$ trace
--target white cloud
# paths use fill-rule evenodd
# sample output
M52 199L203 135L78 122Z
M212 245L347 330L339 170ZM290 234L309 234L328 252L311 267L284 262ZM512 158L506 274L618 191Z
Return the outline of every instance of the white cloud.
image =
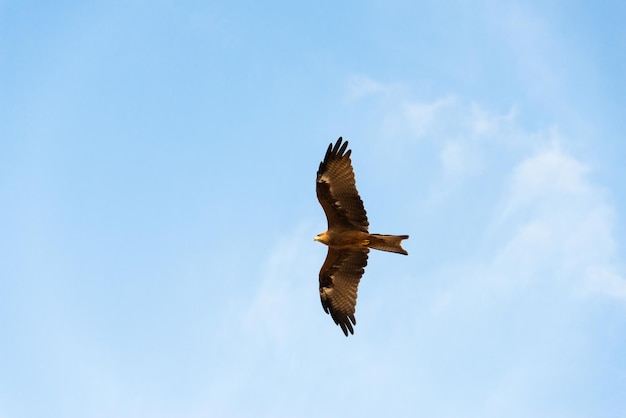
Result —
M440 157L445 170L449 172L456 173L461 173L465 171L467 166L466 159L464 156L464 151L462 145L459 141L448 141L444 146L440 154Z
M558 143L554 142L549 144L550 148L521 162L515 169L513 173L512 183L507 201L506 215L514 209L524 208L529 205L546 202L550 198L561 198L563 202L578 198L584 200L590 198L594 192L593 187L586 179L589 170L587 166L560 150Z
M243 315L244 328L247 333L247 339L256 339L257 343L262 345L271 344L282 346L302 331L302 323L306 322L303 316L308 314L308 309L303 309L301 301L307 301L311 303L306 306L319 304L317 290L317 274L326 253L320 250L319 257L311 249L320 245L313 242L313 238L319 231L315 231L312 225L301 225L279 241L270 253L267 264L263 267L262 278L258 283L256 290ZM317 314L324 315L320 304Z
M473 146L463 139L447 140L442 146L439 157L441 162L444 173L449 176L457 178L474 174L480 170L482 164L480 155Z
M498 218L497 227L504 231L513 230L513 234L494 260L501 266L517 267L512 276L526 275L537 280L553 279L567 281L575 291L586 288L623 298L626 283L617 271L615 239L613 235L614 211L607 200L605 191L589 179L590 167L564 152L556 143L550 143L548 148L523 160L514 168Z
M456 103L456 99L452 97L445 97L447 98L438 99L432 102L408 102L403 104L403 110L402 115L408 128L410 133L416 138L421 139L438 127L442 121L438 116L443 112L452 108Z
M349 78L347 83L346 100L351 101L359 100L371 95L387 93L390 89L390 87L371 78L360 75L356 75Z
M405 163L397 178L407 175L427 178L432 189L422 194L421 202L426 201L433 210L446 212L449 204L469 209L476 206L492 211L493 217L484 227L482 235L475 235L476 248L481 247L480 258L468 248L467 259L449 261L445 270L454 270L453 265L474 266L470 277L484 276L513 288L521 284L547 280L561 283L571 294L591 291L623 299L626 282L616 260L615 212L609 201L606 189L592 180L592 169L586 161L566 151L571 143L552 125L532 130L527 129L519 119L519 111L514 104L502 112L493 111L479 103L448 96L428 101L411 99L409 90L369 80L368 84L376 87L372 93L385 92L379 97L382 108L379 121L385 139L376 151L391 153L381 158ZM447 293L437 310L453 305L451 295ZM424 153L429 153L440 164L433 166ZM414 161L428 161L416 167ZM388 142L395 143L393 150L389 150ZM463 222L472 223L474 219L468 218Z
M503 127L509 126L516 122L517 110L515 106L512 106L508 112L504 114L499 114L491 112L476 103L472 103L470 107L468 123L472 136L481 137L492 137L502 131Z
M618 274L614 269L608 268L605 266L589 266L585 272L588 279L587 283L587 290L591 292L599 292L618 299L626 300L626 282L623 277Z

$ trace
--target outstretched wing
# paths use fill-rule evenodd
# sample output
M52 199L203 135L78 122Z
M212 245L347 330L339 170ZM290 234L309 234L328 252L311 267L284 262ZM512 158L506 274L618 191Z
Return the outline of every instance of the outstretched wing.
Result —
M340 326L345 335L348 336L348 331L354 335L353 325L356 325L355 312L358 286L367 262L369 249L365 248L339 250L329 247L328 254L319 274L321 303L326 313L330 314L335 323Z
M320 164L317 174L316 190L318 199L323 208L327 218L329 230L334 227L344 227L355 228L367 233L369 225L363 203L356 188L354 174L350 158L351 150L346 150L349 142L343 142L340 136L335 145L330 144L323 160Z

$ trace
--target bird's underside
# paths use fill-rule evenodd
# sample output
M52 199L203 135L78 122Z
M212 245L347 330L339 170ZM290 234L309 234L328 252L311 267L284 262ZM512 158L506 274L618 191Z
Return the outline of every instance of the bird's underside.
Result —
M356 304L358 285L365 269L370 248L407 255L409 254L401 247L402 240L407 239L408 235L392 235L370 234L368 230L369 224L363 204L355 185L355 180L350 158L351 150L346 150L348 143L340 137L334 146L330 144L318 171L316 188L318 199L324 210L328 223L327 231L316 236L315 240L325 244L329 247L327 257L319 273L321 303L324 309L347 336L354 333L353 326L357 323L354 316Z

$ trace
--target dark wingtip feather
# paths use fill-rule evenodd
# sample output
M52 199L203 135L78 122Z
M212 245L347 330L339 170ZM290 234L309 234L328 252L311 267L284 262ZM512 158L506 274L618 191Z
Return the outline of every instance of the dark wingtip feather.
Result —
M346 150L348 145L348 141L343 141L342 137L340 136L334 145L331 142L328 147L325 155L323 161L321 161L318 170L318 176L324 172L329 161L336 159L350 156L352 150Z
M344 145L341 145L341 141L342 140L338 140L336 145L335 148L337 149L340 145L342 146L339 148L338 152L335 153L337 157L342 157L348 145L348 141L346 141L342 144Z
M348 321L344 322L346 323L339 323L338 326L339 324L341 328L346 337L350 336L349 335L349 333L353 335L354 335L354 332L352 324Z
M336 319L335 321L341 328L346 337L350 336L349 335L348 332L354 336L354 332L353 325L356 325L356 320L354 316L355 315L350 315L346 317L345 318L345 322L338 322Z
M348 147L349 141L343 141L342 137L340 136L334 145L331 143L326 154L326 157L332 156L334 158L340 157L339 158L343 157L347 147ZM351 150L348 150L349 154Z

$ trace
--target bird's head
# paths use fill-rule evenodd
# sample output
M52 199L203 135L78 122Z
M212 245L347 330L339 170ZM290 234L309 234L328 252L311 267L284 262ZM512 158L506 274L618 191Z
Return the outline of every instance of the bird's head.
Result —
M325 232L319 234L314 237L314 241L320 242L325 244L328 245L329 239L328 234Z

